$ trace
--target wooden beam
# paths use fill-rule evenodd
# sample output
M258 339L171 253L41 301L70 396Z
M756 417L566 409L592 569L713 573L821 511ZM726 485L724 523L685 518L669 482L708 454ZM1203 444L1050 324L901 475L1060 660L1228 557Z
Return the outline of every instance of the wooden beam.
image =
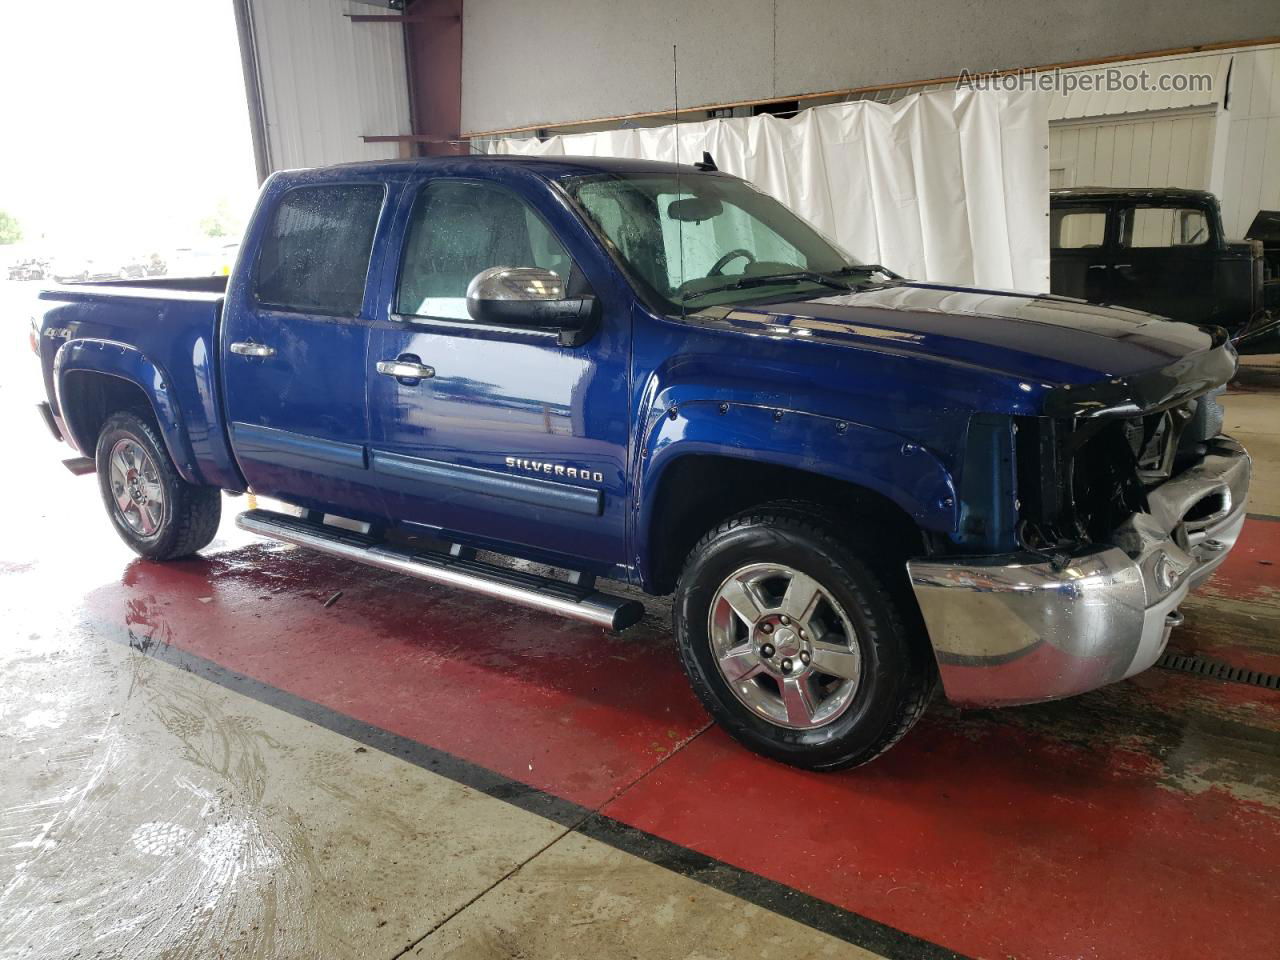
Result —
M445 22L455 22L460 19L457 15L445 14L355 14L347 13L343 15L350 19L352 23L402 23Z
M457 135L421 134L399 134L397 135L362 135L361 140L366 143L438 143L461 142L461 138Z

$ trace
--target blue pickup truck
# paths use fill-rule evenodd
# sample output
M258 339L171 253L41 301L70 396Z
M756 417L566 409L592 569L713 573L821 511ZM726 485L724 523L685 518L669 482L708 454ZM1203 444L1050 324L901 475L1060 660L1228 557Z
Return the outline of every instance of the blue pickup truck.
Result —
M768 196L706 162L691 166L599 159L458 157L278 173L267 182L230 277L125 281L47 290L32 341L44 368L47 424L94 466L111 523L136 552L157 562L187 556L211 542L226 492L254 491L296 506L295 512L244 511L238 525L267 537L621 630L643 613L634 590L598 588L597 577L674 598L674 633L691 684L714 718L748 747L807 769L838 769L870 760L900 739L923 711L937 684L957 704L1023 704L1080 693L1146 670L1162 653L1183 597L1220 564L1242 529L1251 462L1241 446L1223 435L1218 393L1238 362L1224 332L1065 298L913 282L849 256Z

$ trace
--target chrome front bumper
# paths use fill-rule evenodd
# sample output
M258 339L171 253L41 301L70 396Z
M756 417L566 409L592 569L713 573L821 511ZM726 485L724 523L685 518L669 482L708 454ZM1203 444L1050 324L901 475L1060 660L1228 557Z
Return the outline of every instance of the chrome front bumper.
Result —
M946 695L953 702L976 705L1007 705L1056 699L1088 691L1148 669L1162 655L1182 599L1211 575L1234 545L1244 524L1251 460L1241 444L1220 435L1200 463L1159 486L1149 496L1149 512L1132 515L1115 533L1111 541L1055 565L1039 554L1021 554L943 561L919 560L908 563L912 585L930 635Z

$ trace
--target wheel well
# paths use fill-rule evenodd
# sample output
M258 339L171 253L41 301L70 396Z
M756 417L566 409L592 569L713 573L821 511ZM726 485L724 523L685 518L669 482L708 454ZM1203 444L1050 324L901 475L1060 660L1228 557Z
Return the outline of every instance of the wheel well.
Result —
M712 455L688 455L672 463L661 475L649 522L650 567L649 586L654 593L671 592L689 551L706 532L731 516L758 505L780 501L806 501L833 513L843 522L874 527L885 550L886 568L893 566L902 571L898 561L927 551L926 537L907 513L889 498L869 488L795 468Z
M90 371L71 371L65 375L60 396L62 417L82 453L92 458L97 438L106 420L116 412L127 410L136 411L155 421L155 414L149 399L141 387L131 381L111 375Z

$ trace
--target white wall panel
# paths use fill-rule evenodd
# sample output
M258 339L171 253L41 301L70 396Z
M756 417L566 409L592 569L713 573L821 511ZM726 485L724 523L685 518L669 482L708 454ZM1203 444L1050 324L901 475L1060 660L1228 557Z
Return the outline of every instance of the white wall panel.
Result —
M1155 116L1143 115L1080 123L1052 124L1049 131L1051 181L1053 186L1176 187L1207 189L1210 182L1212 141L1215 118L1210 110L1196 112Z
M1227 129L1222 171L1215 174L1215 189L1221 198L1225 228L1231 237L1244 236L1258 210L1280 210L1280 48L1268 48L1236 54L1227 109L1222 117Z
M1094 67L1071 68L1061 72L1080 78L1087 74L1095 87L1109 75L1120 78L1121 89L1075 89L1069 95L1052 97L1050 108L1050 121L1121 115L1149 111L1210 107L1220 101L1231 65L1232 54L1222 53L1144 59L1113 63ZM1150 85L1158 85L1160 75L1173 76L1191 74L1208 76L1210 81L1195 90L1123 90L1123 83L1137 84L1139 75L1146 71Z
M410 133L410 122L402 26L395 23L352 23L345 13L388 13L387 8L340 0L251 0L252 23L265 121L269 164L272 170L397 157L399 147L394 143L365 144L360 136Z

